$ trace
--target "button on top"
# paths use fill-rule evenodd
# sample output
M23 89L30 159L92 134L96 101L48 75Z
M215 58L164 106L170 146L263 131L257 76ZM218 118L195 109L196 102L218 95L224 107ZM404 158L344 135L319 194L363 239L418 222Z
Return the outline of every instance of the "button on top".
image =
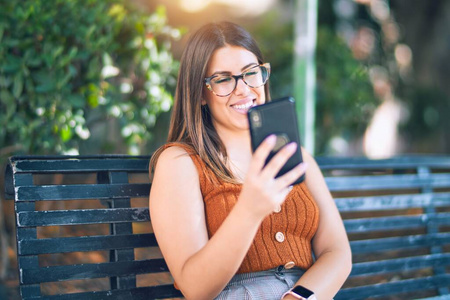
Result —
M284 265L285 270L286 269L290 269L294 267L295 266L295 262L291 261L290 261L288 262Z
M281 212L281 205L277 206L277 207L274 211L274 213L278 213Z
M281 232L277 232L275 235L275 239L279 242L281 243L284 242L285 238L284 234Z

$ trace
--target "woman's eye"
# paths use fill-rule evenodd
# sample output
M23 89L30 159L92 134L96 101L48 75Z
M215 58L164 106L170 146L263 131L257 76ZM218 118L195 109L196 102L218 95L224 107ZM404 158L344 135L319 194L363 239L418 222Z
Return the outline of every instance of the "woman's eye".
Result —
M253 76L258 74L258 72L256 71L249 71L251 72L247 72L243 75L246 76Z
M219 78L214 81L215 84L220 84L227 83L231 81L231 77L222 77L224 78Z

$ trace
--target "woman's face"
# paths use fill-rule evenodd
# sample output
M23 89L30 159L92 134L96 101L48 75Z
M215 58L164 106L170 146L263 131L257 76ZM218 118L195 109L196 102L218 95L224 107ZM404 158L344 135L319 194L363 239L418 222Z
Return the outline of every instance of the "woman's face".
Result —
M265 103L265 99L264 85L256 88L253 88L245 84L242 79L239 79L235 89L232 93L224 97L218 96L204 86L204 91L205 99L202 100L202 105L208 105L212 118L215 127L218 132L227 131L233 131L248 130L249 127L247 117L247 112L250 107ZM224 47L217 49L210 58L206 78L217 74L239 75L253 66L259 65L257 58L253 53L241 47L228 45Z

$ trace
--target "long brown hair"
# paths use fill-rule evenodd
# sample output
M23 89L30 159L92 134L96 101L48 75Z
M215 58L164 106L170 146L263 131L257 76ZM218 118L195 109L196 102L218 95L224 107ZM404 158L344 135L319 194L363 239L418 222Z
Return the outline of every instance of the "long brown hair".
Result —
M237 182L227 163L227 155L226 150L213 125L207 105L200 105L206 91L204 83L209 61L214 52L218 49L228 45L241 47L253 53L260 64L264 63L261 51L252 36L243 28L233 23L227 22L206 24L194 33L189 39L182 55L180 65L176 90L169 131L167 142L177 142L186 144L193 148L218 177L229 182ZM150 162L151 171L155 167L158 157L165 147L161 147L154 153ZM269 86L266 82L265 88L266 101L270 100Z

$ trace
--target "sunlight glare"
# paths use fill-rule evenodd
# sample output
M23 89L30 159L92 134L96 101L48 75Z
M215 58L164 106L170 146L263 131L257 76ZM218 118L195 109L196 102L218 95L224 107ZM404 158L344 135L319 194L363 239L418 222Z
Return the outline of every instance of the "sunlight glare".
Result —
M180 0L179 2L182 9L188 12L198 12L204 9L210 4L219 4L226 5L232 8L234 14L242 16L247 15L251 15L255 16L263 13L267 11L275 2L275 0L248 0L244 1L240 0Z
M180 0L180 5L182 9L188 12L196 12L200 11L206 7L207 6L208 6L211 1L209 0Z

